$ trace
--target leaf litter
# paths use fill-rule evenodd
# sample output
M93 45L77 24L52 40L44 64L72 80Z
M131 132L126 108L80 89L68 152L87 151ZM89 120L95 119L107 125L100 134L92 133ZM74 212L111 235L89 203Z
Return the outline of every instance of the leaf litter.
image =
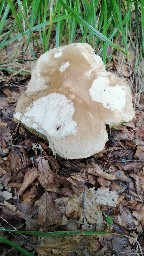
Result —
M140 255L144 248L143 233L144 223L144 207L143 203L144 197L144 115L143 111L144 97L142 94L139 104L136 109L136 117L130 122L119 126L114 129L109 128L109 140L106 145L105 150L96 155L86 159L72 160L66 160L52 154L47 142L26 130L22 125L14 122L13 115L17 99L26 85L26 80L22 78L22 86L18 86L15 80L1 87L1 98L0 107L1 113L0 136L0 222L2 227L26 230L54 231L61 230L65 231L69 230L76 231L74 230L111 231L113 235L85 237L81 236L50 238L29 238L21 235L17 242L30 250L35 250L39 256L48 255ZM7 234L7 238L15 241L16 237L12 234ZM111 225L107 223L105 215L112 220ZM2 245L3 251L7 249ZM29 245L27 245L27 239L29 239ZM135 238L133 243L130 241ZM20 82L20 76L17 81Z

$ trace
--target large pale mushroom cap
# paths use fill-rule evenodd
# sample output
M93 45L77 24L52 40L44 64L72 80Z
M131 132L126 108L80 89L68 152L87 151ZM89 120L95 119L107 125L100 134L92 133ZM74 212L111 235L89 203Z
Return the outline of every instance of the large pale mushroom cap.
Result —
M35 68L32 73L31 79L28 85L27 90L23 93L18 101L14 118L20 121L27 127L47 137L49 145L54 152L65 158L72 159L85 158L90 156L103 150L108 137L106 130L106 124L111 125L129 121L134 117L134 113L130 88L122 79L111 73L107 72L101 58L95 54L93 49L86 43L75 43L50 50L43 54L38 60Z

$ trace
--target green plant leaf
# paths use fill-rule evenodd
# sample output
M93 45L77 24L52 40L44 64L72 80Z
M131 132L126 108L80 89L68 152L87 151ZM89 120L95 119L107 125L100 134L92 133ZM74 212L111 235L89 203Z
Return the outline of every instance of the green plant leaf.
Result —
M75 231L59 231L49 232L33 231L21 231L8 229L2 228L0 228L0 231L11 232L11 233L22 234L34 236L51 237L65 236L78 235L90 236L93 235L103 235L112 234L111 232L105 231L79 231L81 230Z
M122 53L126 54L119 46L115 44L111 41L105 36L97 30L90 25L84 20L83 20L81 16L80 16L69 7L63 0L59 0L59 1L66 10L67 8L67 10L69 13L70 14L74 17L75 17L75 18L77 21L78 22L87 28L88 28L89 32L90 31L101 40L105 42L109 45L118 50L124 52Z
M3 236L0 236L0 243L3 243L13 248L14 248L24 255L27 256L34 256L34 254L29 252L28 251L17 244L9 240Z

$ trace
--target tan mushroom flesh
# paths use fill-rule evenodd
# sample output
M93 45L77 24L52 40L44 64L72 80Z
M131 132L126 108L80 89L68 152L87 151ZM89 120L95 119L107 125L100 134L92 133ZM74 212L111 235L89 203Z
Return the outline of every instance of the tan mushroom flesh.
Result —
M134 116L134 112L132 102L132 97L130 89L126 82L106 70L101 58L95 54L91 46L85 43L75 43L50 50L42 55L38 60L36 66L32 72L32 75L26 91L22 94L18 101L14 118L22 123L27 127L45 136L49 140L49 145L53 152L65 158L70 159L86 158L103 150L108 137L106 129L106 124L112 125L130 121Z

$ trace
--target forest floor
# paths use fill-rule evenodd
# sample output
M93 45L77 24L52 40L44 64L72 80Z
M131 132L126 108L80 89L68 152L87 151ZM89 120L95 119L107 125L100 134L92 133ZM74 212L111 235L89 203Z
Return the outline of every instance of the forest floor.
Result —
M0 107L1 117L0 130L0 225L5 228L21 230L38 230L46 232L62 230L65 231L69 230L92 231L108 231L112 234L108 234L97 236L85 236L81 235L50 238L35 237L31 237L24 235L1 232L1 235L5 235L8 239L20 245L39 256L50 255L74 256L73 255L87 256L112 255L123 256L121 255L134 256L143 255L144 249L144 236L143 232L144 224L144 119L144 95L139 96L139 101L136 101L135 108L136 115L132 121L119 126L114 129L107 128L109 135L109 140L106 144L105 149L100 153L86 159L72 160L66 160L53 155L48 145L48 142L32 134L22 125L17 123L13 120L13 116L18 98L25 89L29 80L29 75L14 75L9 76L2 73L3 77L0 88ZM0 256L11 255L20 255L16 250L5 245L1 245L0 250Z

